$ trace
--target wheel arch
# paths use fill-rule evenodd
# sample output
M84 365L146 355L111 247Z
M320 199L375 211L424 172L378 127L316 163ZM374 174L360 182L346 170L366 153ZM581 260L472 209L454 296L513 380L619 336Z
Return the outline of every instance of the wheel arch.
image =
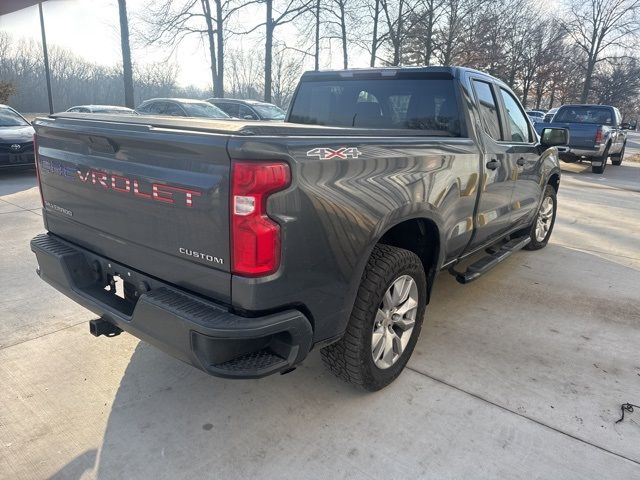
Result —
M547 180L546 184L550 185L555 189L556 193L558 192L560 183L560 172L558 171L552 171Z
M383 244L408 250L414 253L420 258L427 277L427 304L429 300L433 282L442 262L444 240L442 236L442 230L436 220L428 216L412 216L414 217L403 218L389 225L379 234L371 248L378 244Z

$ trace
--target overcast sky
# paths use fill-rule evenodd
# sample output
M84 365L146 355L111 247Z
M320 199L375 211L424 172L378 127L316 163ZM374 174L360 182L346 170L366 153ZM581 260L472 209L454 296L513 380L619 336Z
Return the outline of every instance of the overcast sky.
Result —
M43 4L48 43L69 49L85 58L95 62L111 65L121 62L118 9L117 0L49 0ZM176 52L175 61L180 69L178 81L182 86L195 85L206 88L211 82L207 49L195 37L184 42ZM32 38L40 42L39 19L37 5L17 12L0 17L0 30L8 32L14 38ZM167 54L165 50L133 45L133 61L140 63L165 60ZM135 27L135 21L150 0L127 0L130 22L130 31ZM244 11L239 28L250 28L260 21L264 7L260 6L250 11ZM228 43L233 48L243 48L250 50L263 48L260 40L261 32L250 38L238 39ZM284 27L275 32L278 38L291 41L295 34L291 27L288 32ZM366 55L353 58L353 66L366 66L367 60ZM334 55L335 68L340 66L340 55ZM243 18L248 20L242 25Z

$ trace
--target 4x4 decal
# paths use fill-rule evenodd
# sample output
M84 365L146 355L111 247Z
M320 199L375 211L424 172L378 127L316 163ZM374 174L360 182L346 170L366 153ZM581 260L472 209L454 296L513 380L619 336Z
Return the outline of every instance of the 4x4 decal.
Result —
M326 160L336 158L338 159L357 158L362 154L356 147L344 147L336 149L322 147L320 148L316 148L308 151L306 155L309 157L317 157L321 160Z

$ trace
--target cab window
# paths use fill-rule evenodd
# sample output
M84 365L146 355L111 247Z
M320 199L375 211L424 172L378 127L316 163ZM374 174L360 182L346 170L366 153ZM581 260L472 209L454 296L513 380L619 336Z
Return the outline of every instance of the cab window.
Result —
M512 142L523 143L527 143L531 142L531 138L528 121L518 102L511 93L500 87L501 94L506 111L507 119L510 128L511 140Z
M497 102L490 84L486 82L478 80L473 80L474 87L478 98L480 113L485 125L485 131L495 140L501 141L502 137L498 111Z

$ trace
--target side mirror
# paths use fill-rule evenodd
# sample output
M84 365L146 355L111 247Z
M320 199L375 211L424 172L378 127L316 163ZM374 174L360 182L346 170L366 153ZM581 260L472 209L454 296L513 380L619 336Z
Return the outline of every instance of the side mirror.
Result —
M624 130L627 130L631 128L631 124L627 122L623 122L620 124L620 128Z
M541 138L540 142L543 147L547 148L557 146L566 146L569 142L569 133L568 129L562 128L544 128L542 131Z

